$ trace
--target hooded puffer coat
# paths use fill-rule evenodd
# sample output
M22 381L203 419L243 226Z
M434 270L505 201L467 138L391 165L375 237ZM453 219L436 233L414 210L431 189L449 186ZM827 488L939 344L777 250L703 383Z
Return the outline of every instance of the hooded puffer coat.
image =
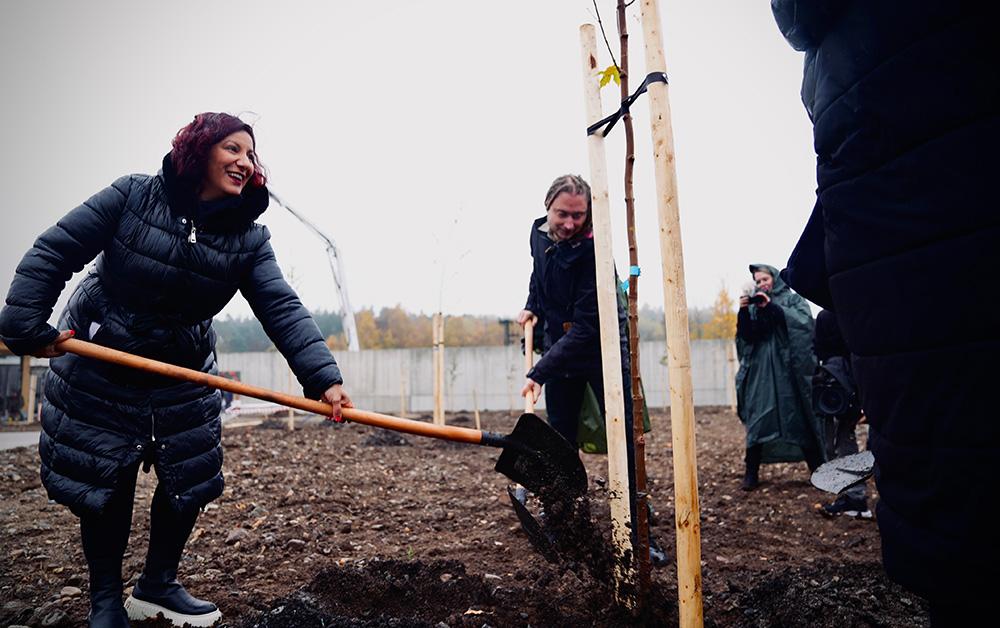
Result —
M96 264L75 289L59 322L60 328L74 330L80 339L206 372L216 372L215 337L210 321L240 290L278 349L288 359L307 396L317 398L331 385L342 383L340 372L315 323L283 278L270 245L268 228L254 222L269 204L266 188L247 188L242 196L201 204L177 180L168 154L159 175L125 175L72 211L39 237L18 267L0 317L0 337L16 354L32 353L52 341L59 333L46 322L67 280L96 257ZM79 515L100 513L118 484L122 470L142 462L152 464L175 509L197 509L220 495L223 489L220 408L221 394L202 386L169 380L69 354L51 359L41 417L43 431L40 440L41 477L50 497Z
M795 48L806 52L802 97L813 123L817 165L817 203L784 275L795 291L835 312L849 348L870 427L869 445L875 456L879 500L877 513L886 572L896 581L926 597L968 600L992 595L1000 581L1000 547L996 535L1000 496L995 471L1000 454L1000 423L997 419L996 360L1000 352L1000 309L996 305L996 286L984 274L1000 267L1000 216L996 202L997 148L1000 144L1000 83L997 79L996 4L966 0L852 1L771 0L781 31Z

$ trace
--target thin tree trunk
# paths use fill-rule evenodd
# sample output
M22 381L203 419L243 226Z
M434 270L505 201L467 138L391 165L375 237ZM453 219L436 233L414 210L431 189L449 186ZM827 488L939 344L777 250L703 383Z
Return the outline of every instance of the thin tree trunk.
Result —
M641 387L637 301L639 275L632 276L630 271L628 278L628 313L630 368L632 397L633 434L635 454L636 499L636 516L639 600L638 608L642 608L650 586L649 530L645 460L645 445L643 420L644 399ZM635 159L633 122L630 114L627 110L623 117L626 141L624 184L630 269L638 266L633 187L633 172ZM617 0L617 20L620 42L620 79L621 97L623 101L629 97L628 70L629 66L627 22L625 0Z

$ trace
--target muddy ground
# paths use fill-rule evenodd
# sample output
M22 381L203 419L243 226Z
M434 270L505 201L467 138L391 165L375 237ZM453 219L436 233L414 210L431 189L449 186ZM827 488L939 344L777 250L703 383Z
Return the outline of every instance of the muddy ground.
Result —
M585 565L571 561L553 564L534 552L521 530L506 495L507 479L492 470L497 450L409 436L404 438L362 426L307 422L292 433L279 428L282 422L269 421L259 426L229 428L224 432L226 491L199 519L181 567L182 580L195 595L217 602L229 627L396 626L601 626L677 624L674 562L653 571L653 590L645 616L634 619L614 607L608 582L595 579ZM749 494L737 490L742 473L742 427L729 409L699 408L697 417L705 624L711 626L927 626L926 604L887 581L879 562L880 548L876 525L872 521L822 519L813 506L827 497L809 486L805 464L765 465L760 489ZM39 483L35 448L0 451L0 625L85 626L87 582L75 518L64 508L48 502ZM673 556L672 466L668 414L653 412L654 431L647 435L650 488L656 513L652 535ZM133 536L123 569L131 584L142 568L153 474L140 476ZM591 505L600 529L608 533L604 456L587 456ZM483 428L507 433L517 416L484 412ZM468 415L451 415L449 423L469 426Z

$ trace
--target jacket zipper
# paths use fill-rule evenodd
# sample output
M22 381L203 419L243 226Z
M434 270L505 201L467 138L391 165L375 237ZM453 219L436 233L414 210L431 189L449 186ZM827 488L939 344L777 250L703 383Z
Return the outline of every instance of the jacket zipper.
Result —
M196 226L193 218L190 222L190 232L187 239L188 243L193 244L197 243Z
M151 409L150 414L150 418L151 424L150 422L151 434L151 441L156 442L155 433L155 415Z

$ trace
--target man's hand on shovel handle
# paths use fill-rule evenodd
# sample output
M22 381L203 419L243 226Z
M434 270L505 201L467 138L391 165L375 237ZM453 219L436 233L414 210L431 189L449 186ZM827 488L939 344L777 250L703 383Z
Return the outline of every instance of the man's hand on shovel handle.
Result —
M330 419L336 422L343 422L344 420L341 414L341 408L345 407L349 408L353 407L353 403L347 393L342 389L342 385L336 384L325 391L322 397L323 401L333 406L333 410Z
M529 310L525 309L520 311L517 317L517 322L522 328L530 320L534 325L537 321L537 316Z
M530 378L526 378L524 385L521 392L521 396L525 397L530 394L533 403L538 401L541 391L541 385Z

